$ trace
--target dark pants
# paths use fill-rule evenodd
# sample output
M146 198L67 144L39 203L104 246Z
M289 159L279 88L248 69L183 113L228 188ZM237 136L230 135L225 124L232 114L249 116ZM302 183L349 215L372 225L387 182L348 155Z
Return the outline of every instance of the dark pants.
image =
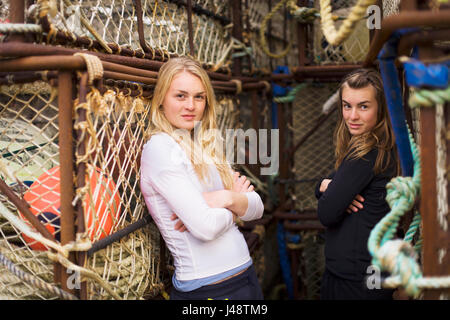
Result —
M203 300L207 299L222 300L228 299L229 300L263 300L263 295L253 264L247 270L240 274L222 282L215 284L203 286L192 291L186 292L182 292L172 288L170 296L170 300Z
M365 280L361 281L355 281L339 278L327 270L326 269L322 277L321 290L321 300L392 300L392 295L394 290L388 289L368 289Z

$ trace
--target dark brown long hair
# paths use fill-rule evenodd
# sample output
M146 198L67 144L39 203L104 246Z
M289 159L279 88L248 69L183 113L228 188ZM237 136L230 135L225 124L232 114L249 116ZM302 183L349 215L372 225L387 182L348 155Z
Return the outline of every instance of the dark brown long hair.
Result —
M383 85L381 77L378 72L372 69L358 69L346 75L341 82L339 90L338 115L338 123L334 135L335 143L336 147L335 152L336 161L335 166L337 169L347 155L349 159L358 159L363 157L374 148L378 148L378 153L374 167L374 173L377 174L383 172L391 165L391 161L395 161L398 170L398 164L395 145L395 138L391 124L383 89ZM360 135L352 136L349 131L343 117L342 94L343 88L347 86L353 89L358 89L365 88L370 85L375 89L375 94L378 107L376 125L368 132Z

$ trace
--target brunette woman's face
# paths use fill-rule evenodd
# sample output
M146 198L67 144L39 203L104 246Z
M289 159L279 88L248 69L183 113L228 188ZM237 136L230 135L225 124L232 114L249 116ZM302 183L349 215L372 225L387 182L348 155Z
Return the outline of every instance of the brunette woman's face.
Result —
M195 121L200 121L202 118L204 110L206 106L206 90L200 78L188 72L183 71L183 72L176 74L173 78L170 86L166 94L162 104L164 113L168 121L176 128L182 129L193 130Z
M358 89L351 89L348 85L344 85L342 92L342 110L343 118L351 135L360 135L371 131L377 123L378 105L376 98L376 89L371 85Z

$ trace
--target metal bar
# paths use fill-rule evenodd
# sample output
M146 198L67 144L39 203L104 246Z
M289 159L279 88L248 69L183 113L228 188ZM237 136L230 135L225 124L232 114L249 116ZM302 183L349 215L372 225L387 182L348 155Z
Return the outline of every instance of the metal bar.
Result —
M258 93L255 89L250 93L251 105L251 116L252 128L257 132L259 132L259 122L261 114L258 105L259 100L258 97ZM258 162L255 164L250 164L249 166L251 171L254 175L258 176L260 171L260 165ZM259 136L257 133L257 138L256 151L258 155L259 145Z
M301 66L305 66L307 63L306 53L307 47L308 36L307 29L307 24L296 22L298 33L297 39L298 53L298 65ZM298 6L303 7L307 6L307 0L299 0L298 2L297 0Z
M144 217L122 229L100 240L96 241L88 251L87 250L87 255L90 257L96 252L106 247L112 243L117 241L135 231L147 225L151 220L151 215L145 215Z
M400 39L398 46L398 56L410 56L410 53L413 47L419 45L432 45L434 40L450 40L450 29L445 29L441 30L423 30L405 35Z
M141 47L145 53L151 53L155 58L156 54L149 46L148 46L145 40L143 24L143 14L141 0L133 0L133 4L135 8L136 12L137 22L137 29L138 33L139 41Z
M57 46L51 46L27 43L10 42L12 43L4 43L0 44L0 56L7 57L25 57L32 56L65 55L72 55L79 52L91 54L99 57L102 61L106 61L118 64L146 70L159 71L160 67L164 64L164 62L147 59L111 54L107 54L99 52L74 49ZM226 81L231 79L230 75L217 72L213 72L206 70L211 79Z
M10 0L9 3L9 21L12 23L24 23L25 21L25 1L23 0ZM20 34L12 34L7 37L6 41L24 41L25 37L24 35Z
M156 84L157 80L153 78L144 77L126 74L124 73L115 72L111 71L106 71L106 69L103 73L104 77L107 78L120 80L124 80L143 83L148 85L152 85Z
M309 74L307 75L315 74L313 75L324 73L329 73L342 72L347 73L359 68L363 67L362 66L361 64L343 64L341 65L329 65L307 66L300 66L292 68L292 73L295 74Z
M84 59L79 56L74 56L58 55L56 56L33 56L4 60L0 60L0 68L3 72L20 71L55 70L85 70L86 66ZM126 80L135 82L139 82L150 85L154 85L157 79L152 77L156 74L147 70L139 72L139 69L120 65L109 62L102 61L104 69L104 77L119 80ZM256 90L265 88L265 82L257 82L255 83L247 83L242 85L242 90ZM218 86L214 86L214 89L235 93L236 91L236 84L233 82L222 83L227 87ZM139 76L133 74L140 74L146 76Z
M201 5L195 3L192 7L192 11L197 14L202 15L204 15L217 21L224 26L225 26L231 23L231 22L228 18L224 16L220 16L211 11L208 10L201 6ZM183 1L179 0L167 0L167 2L174 3L178 5L178 6L182 6L187 7L187 3Z
M292 249L288 247L288 250L290 254L291 258L291 274L293 278L293 284L294 300L298 300L299 298L299 285L298 281L299 257L299 251L302 249Z
M391 15L384 19L381 24L381 29L376 30L373 41L371 43L369 51L363 64L364 67L368 67L372 66L385 42L388 40L393 31L403 28L414 27L450 27L450 10L442 10L437 12L423 11L414 11L402 12L397 15Z
M310 213L291 213L279 211L277 211L273 214L276 218L288 220L295 220L299 221L310 220L318 220L318 216L316 210L312 211L311 209Z
M277 105L279 136L279 150L280 176L279 174L280 179L286 179L288 176L288 160L286 157L286 133L287 131L285 119L285 112L284 108L282 104L278 103ZM279 185L279 200L280 204L285 203L286 199L285 185Z
M424 276L444 276L448 274L448 257L443 261L439 261L439 252L442 250L449 250L449 242L450 235L449 231L444 231L438 220L438 207L437 203L438 199L437 184L437 152L436 129L436 108L420 108L420 126L421 138L420 143L422 172L421 181L421 211L423 222L423 256L422 260L423 264L423 272ZM419 55L420 59L429 59L438 56L442 56L442 53L430 46L419 46ZM440 295L445 292L449 294L449 290L439 289L424 290L424 299L439 299Z
M77 233L81 234L85 232L85 220L83 206L84 199L78 199L76 206L76 225ZM78 190L84 187L86 182L86 163L81 161L78 164L76 168L76 184ZM88 92L88 73L83 72L80 79L78 97L80 104L87 101L86 97ZM86 142L88 138L87 135L83 135L83 131L79 129L76 131L77 151L78 155L84 156L86 152ZM87 282L85 281L80 282L80 298L84 300L88 300L87 291ZM80 266L84 266L87 256L86 252L77 252L77 264ZM82 122L86 121L86 109L82 108L77 110L78 116L77 122Z
M72 72L68 71L60 71L58 78L58 110L60 163L60 206L61 240L61 244L64 245L75 240L75 217L72 202L74 198L74 187L73 178L74 174L73 169L73 140L72 131L73 125L72 120ZM61 283L62 289L76 295L75 290L68 288L68 281L69 271L63 267L61 274ZM75 255L72 251L69 255L69 260L75 262Z
M326 228L318 222L309 222L298 224L293 223L286 221L283 224L286 229L289 230L297 231L312 230L325 230Z
M49 232L38 218L30 211L28 203L24 200L18 197L4 181L0 178L0 190L17 208L25 217L31 224L41 235L50 240L55 241L54 236Z
M242 4L241 0L232 0L232 17L233 23L232 36L236 39L242 42L243 42L242 27L242 19L241 14L242 10L241 6ZM233 65L232 74L235 76L239 76L243 73L241 72L242 66L242 57L235 57L233 60Z
M436 191L436 152L435 129L435 108L422 108L420 114L421 139L420 143L422 172L421 179L422 184L421 189L421 201L420 208L423 219L423 270L425 276L431 276L435 275L434 264L435 256L437 253L437 249L435 241L435 235L434 222L437 208Z
M192 14L192 0L187 0L187 13L188 31L188 35L189 45L190 55L193 57L195 57L195 49L193 39L193 33Z
M74 70L85 69L86 67L84 60L80 57L66 56L52 56L34 57L26 57L14 59L4 60L0 60L0 70L5 71L26 71L49 70Z

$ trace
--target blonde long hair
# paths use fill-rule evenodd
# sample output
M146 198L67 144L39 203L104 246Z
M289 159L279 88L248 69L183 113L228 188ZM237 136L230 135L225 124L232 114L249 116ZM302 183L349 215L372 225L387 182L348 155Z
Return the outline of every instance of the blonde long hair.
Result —
M223 151L223 139L216 122L216 107L217 103L210 79L206 72L199 63L187 57L178 57L171 59L162 66L158 74L157 82L155 87L151 105L151 124L146 139L150 138L154 134L163 132L171 136L182 146L191 162L196 173L201 181L206 182L209 178L208 172L209 167L208 163L214 164L218 171L225 189L231 189L233 182L232 172L230 166L227 162L225 153ZM187 72L199 78L204 86L206 93L206 104L200 124L197 123L196 127L189 132L186 130L179 130L168 121L162 109L162 104L173 80L174 76L182 72ZM198 134L194 137L194 131Z
M395 161L398 173L399 167L396 154L395 138L387 108L383 88L382 79L377 71L370 69L358 69L347 75L341 82L339 92L339 99L338 122L334 136L336 146L335 153L336 159L335 168L337 169L347 155L349 159L358 159L363 157L374 148L378 148L378 153L374 167L374 173L377 174L384 171L391 165L391 161ZM376 125L369 132L359 135L352 136L349 131L343 117L342 108L342 91L345 86L355 89L364 88L370 85L374 87L376 94L376 100L378 104L377 119ZM391 152L394 148L394 159L392 159Z

